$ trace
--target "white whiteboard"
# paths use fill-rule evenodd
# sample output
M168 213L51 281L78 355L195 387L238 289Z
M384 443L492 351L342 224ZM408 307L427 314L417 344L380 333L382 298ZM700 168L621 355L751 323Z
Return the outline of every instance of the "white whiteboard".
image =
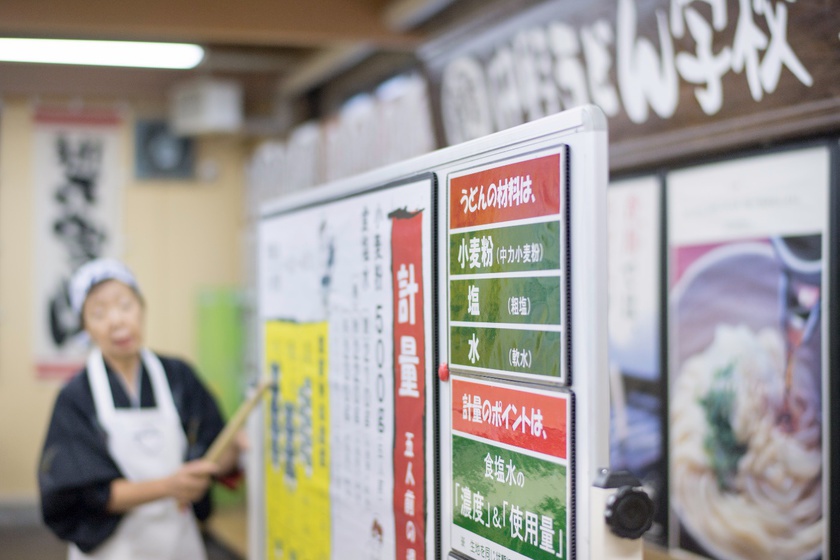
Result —
M341 226L359 214L361 201L402 203L409 212L420 209L429 193L434 193L426 217L429 230L423 230L424 280L424 305L430 318L424 351L426 361L422 379L426 382L423 535L413 555L395 544L408 533L407 501L393 501L390 513L382 501L375 526L343 506L329 511L331 552L319 557L412 558L444 558L455 548L467 556L472 555L452 539L458 515L454 507L452 381L437 381L438 363L451 359L450 289L454 289L450 277L449 180L542 157L556 158L563 190L563 217L556 217L563 231L563 266L531 276L561 277L563 327L506 324L506 331L562 332L562 351L557 353L558 375L543 376L540 372L470 371L453 366L451 379L506 389L510 393L568 403L569 455L563 464L567 474L569 505L565 557L589 558L589 491L597 468L608 467L609 394L607 369L606 234L607 135L605 117L596 107L581 107L509 130L269 203L263 207L260 227L259 292L259 321L283 319L309 324L320 322L325 314L337 314L353 292L345 289L324 297L324 275L311 272L279 290L291 265L317 270L319 259L303 251L298 259L285 262L268 251L277 241L316 247L330 236L324 231L333 227L335 268L347 257L338 254L341 243L352 253L363 244L358 223L344 233ZM259 444L249 470L250 557L257 559L280 557L268 549L267 506L266 470L277 450ZM264 442L272 427L270 400L260 420L251 422L253 442ZM322 228L323 214L339 207L337 223ZM329 493L339 495L342 482L331 473ZM394 303L381 307L387 323L395 316ZM512 217L505 225L527 225L535 219ZM332 286L353 280L335 276L327 283ZM392 436L394 448L405 447L405 439ZM409 478L403 472L390 474L392 482ZM464 280L494 280L491 276L464 276ZM329 406L330 417L343 412L341 406ZM515 278L524 273L507 271L500 276ZM400 373L397 368L389 386L392 391ZM507 546L490 535L491 546ZM354 553L363 546L368 546L360 557ZM348 531L336 532L334 527L344 525ZM538 224L555 218L537 217ZM328 332L322 338L339 341ZM326 362L338 363L331 354ZM265 363L270 349L263 349ZM336 471L339 463L326 465Z

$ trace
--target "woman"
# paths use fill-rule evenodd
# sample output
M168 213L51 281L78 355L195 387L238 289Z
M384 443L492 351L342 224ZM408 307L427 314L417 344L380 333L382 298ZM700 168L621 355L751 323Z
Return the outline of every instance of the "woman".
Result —
M101 259L87 263L78 270L71 281L70 300L94 346L83 369L61 390L56 401L41 459L39 478L44 521L59 537L70 542L69 559L202 559L206 557L196 520L209 516L208 490L214 476L234 471L239 450L234 445L217 464L200 459L224 425L215 401L186 363L176 359L157 356L143 346L144 305L136 280L129 270L118 261Z

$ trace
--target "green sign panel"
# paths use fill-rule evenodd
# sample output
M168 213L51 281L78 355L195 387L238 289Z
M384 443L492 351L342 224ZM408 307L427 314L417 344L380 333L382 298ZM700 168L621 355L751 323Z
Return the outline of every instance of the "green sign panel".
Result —
M563 339L559 327L564 326L563 303L565 297L561 255L562 223L556 219L531 223L502 226L491 224L466 231L449 231L449 290L450 364L473 368L554 377L566 383L563 365ZM517 329L516 325L533 325L532 329Z
M462 366L559 377L561 373L561 356L562 332L455 326L450 328L450 363Z
M565 465L542 459L453 434L452 444L453 472L452 520L455 525L533 560L554 560L567 557L567 469Z
M541 223L504 227L482 229L475 231L451 234L449 239L450 255L450 275L549 270L557 270L561 268L560 255L560 223L555 221Z
M560 300L560 278L556 276L551 277L505 277L489 279L454 280L450 282L450 320L454 322L478 322L561 325Z

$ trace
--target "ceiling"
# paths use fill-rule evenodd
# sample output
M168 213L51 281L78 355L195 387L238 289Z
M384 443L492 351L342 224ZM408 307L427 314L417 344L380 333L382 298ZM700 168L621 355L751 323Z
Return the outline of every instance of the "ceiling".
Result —
M469 5L481 4L480 0L316 0L255 0L229 1L145 0L141 2L116 2L112 0L3 0L0 4L0 36L192 42L205 46L206 57L196 69L187 71L107 68L13 63L0 63L0 94L87 96L164 99L172 84L196 76L236 77L245 87L246 105L275 104L277 98L298 101L344 72L372 64L384 72L413 60L414 50L429 36L430 30L462 14Z

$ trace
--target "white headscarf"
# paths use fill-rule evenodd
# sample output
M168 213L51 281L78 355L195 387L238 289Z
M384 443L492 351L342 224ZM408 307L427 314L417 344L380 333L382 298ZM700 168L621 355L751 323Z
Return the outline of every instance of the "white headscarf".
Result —
M69 294L72 309L80 315L87 296L92 287L106 280L117 280L127 285L140 294L139 286L132 272L122 263L114 259L95 259L84 264L76 271L71 280Z

